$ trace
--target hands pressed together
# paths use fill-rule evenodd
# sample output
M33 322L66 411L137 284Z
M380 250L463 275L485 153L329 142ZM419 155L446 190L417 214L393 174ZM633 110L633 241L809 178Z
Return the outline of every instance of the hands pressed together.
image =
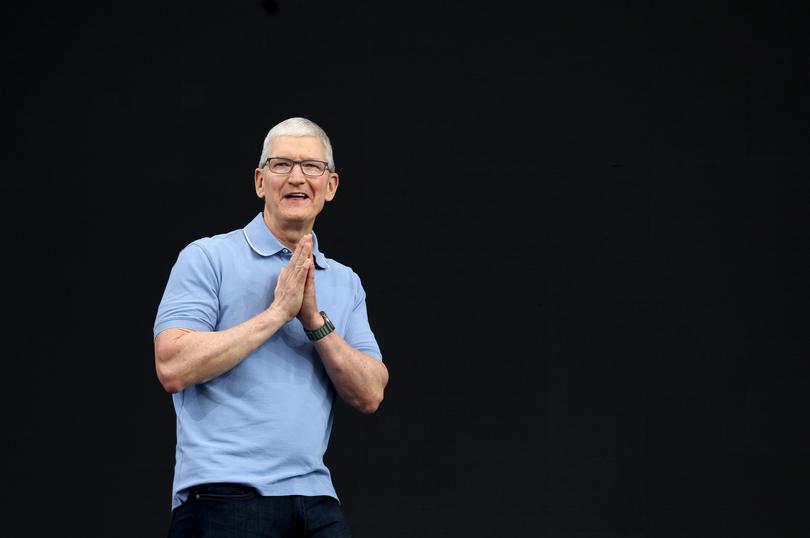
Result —
M340 337L328 337L319 340L316 347L327 374L341 398L363 413L374 413L383 399L384 389L388 382L388 372L386 366L379 360L354 348ZM317 306L315 284L315 269L313 257L313 240L311 234L307 234L298 243L288 265L281 270L274 291L274 300L269 308L279 313L287 323L297 316L306 331L317 330L325 324Z
M313 247L311 234L306 234L299 242L287 266L281 270L274 292L274 300L271 306L276 308L287 316L289 321L297 316L306 330L314 330L323 325L323 319L319 312L316 298L314 274L315 270L312 252Z

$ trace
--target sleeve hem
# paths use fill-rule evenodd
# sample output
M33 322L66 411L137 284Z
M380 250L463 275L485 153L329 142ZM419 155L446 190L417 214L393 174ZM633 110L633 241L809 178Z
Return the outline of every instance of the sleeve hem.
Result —
M198 320L188 319L173 319L161 322L155 325L153 329L153 337L157 337L157 335L167 329L174 328L185 328L200 331L214 331L209 325Z

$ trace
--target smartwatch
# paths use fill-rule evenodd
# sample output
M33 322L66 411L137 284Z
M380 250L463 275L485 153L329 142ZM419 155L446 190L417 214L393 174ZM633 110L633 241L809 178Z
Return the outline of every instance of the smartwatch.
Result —
M306 335L310 341L316 341L324 337L329 334L335 330L335 326L324 311L319 311L320 315L324 318L324 325L318 329L313 331L309 331L305 330Z

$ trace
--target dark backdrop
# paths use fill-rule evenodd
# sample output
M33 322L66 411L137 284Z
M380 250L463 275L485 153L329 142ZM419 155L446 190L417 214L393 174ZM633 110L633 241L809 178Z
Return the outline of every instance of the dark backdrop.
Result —
M154 375L151 327L165 282L178 250L193 239L242 227L261 209L251 179L266 130L284 118L301 115L319 122L331 136L341 180L340 192L315 225L325 253L355 268L367 289L369 315L392 376L385 401L375 416L361 416L339 402L327 462L357 538L434 537L639 537L800 536L807 532L808 449L806 292L808 139L806 22L796 8L784 3L559 3L356 3L279 0L275 2L136 2L92 8L63 3L3 6L6 152L3 190L7 263L4 486L17 536L164 537L168 522L174 452L174 408Z

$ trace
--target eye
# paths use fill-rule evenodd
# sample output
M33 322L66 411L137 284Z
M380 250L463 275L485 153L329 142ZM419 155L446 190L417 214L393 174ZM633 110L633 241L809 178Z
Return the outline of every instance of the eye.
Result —
M323 163L316 161L304 161L302 164L305 173L312 174L319 174L324 171L324 167Z
M271 159L270 164L270 170L277 173L281 173L288 172L291 168L293 164L289 161L281 159Z

